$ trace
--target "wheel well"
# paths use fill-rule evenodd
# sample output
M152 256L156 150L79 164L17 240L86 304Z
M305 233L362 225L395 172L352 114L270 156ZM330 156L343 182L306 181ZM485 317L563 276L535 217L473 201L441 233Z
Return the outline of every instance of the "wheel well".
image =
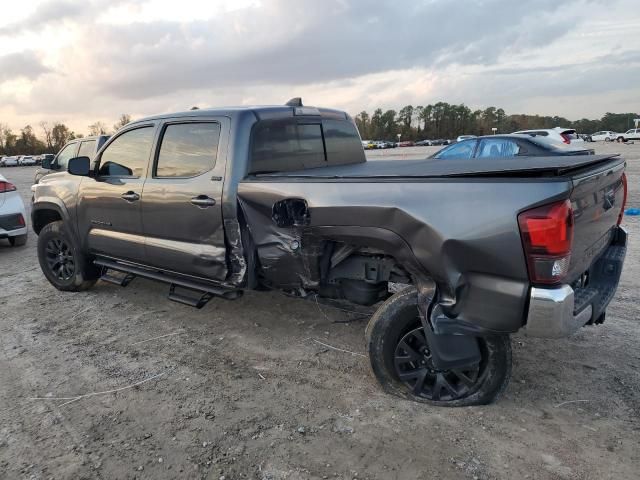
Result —
M412 284L411 277L394 257L380 250L364 247L358 247L346 244L337 244L333 243L330 248L326 248L321 260L320 270L321 274L320 289L322 295L336 298L345 298L354 303L364 305L370 305L384 299L389 296L388 283Z
M60 213L55 210L51 209L39 209L34 212L33 217L33 229L36 234L39 234L42 229L48 224L57 221L62 220Z

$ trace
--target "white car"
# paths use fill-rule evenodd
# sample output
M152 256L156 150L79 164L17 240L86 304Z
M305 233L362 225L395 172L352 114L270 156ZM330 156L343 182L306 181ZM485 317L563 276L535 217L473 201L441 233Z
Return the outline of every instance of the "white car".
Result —
M27 220L26 211L21 196L14 185L6 180L4 176L0 175L0 239L7 238L12 246L21 246L26 244L27 240Z
M574 129L570 129L558 127L550 129L545 129L525 130L514 132L516 134L522 134L541 137L548 137L549 139L556 140L568 144L584 142L584 139L580 138Z
M604 141L608 142L616 140L619 134L615 132L609 131L600 131L590 135L592 141Z
M640 140L640 128L636 129L631 129L624 133L619 134L616 138L617 141L638 140Z
M29 166L36 165L36 162L34 157L29 155L23 155L18 158L18 165L25 166Z
M18 166L18 157L16 156L7 156L2 158L2 166L8 167L11 166Z

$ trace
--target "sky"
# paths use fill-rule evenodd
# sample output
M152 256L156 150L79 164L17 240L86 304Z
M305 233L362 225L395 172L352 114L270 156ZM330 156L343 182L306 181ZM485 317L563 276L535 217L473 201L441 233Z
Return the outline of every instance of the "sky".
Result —
M42 121L63 122L79 133L86 133L89 124L99 120L111 126L122 112L135 118L198 107L285 103L290 97L301 96L305 104L343 109L354 115L363 110L399 108L405 105L424 105L441 101L466 104L472 108L501 107L508 113L559 115L572 119L601 117L605 112L640 112L640 0L414 0L394 1L366 0L3 0L0 9L0 122L18 130L28 123L35 127Z

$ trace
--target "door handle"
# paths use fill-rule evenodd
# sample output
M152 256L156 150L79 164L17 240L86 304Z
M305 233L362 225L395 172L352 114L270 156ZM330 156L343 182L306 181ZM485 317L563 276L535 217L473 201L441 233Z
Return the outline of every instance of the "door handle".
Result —
M139 194L136 193L132 191L129 191L121 195L121 198L131 203L131 202L139 200L140 198Z
M215 199L209 197L205 195L200 195L192 198L190 202L194 205L198 206L200 208L207 208L215 205L216 203Z

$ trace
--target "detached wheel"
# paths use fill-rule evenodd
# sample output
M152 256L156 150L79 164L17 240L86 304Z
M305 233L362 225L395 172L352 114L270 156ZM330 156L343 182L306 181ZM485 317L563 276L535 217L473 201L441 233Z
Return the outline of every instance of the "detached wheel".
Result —
M388 392L412 400L438 406L464 406L488 404L497 398L507 386L511 372L511 349L509 335L501 335L477 338L482 360L478 364L452 370L438 370L432 365L430 348L424 334L417 307L417 292L413 287L394 294L382 305L371 318L366 331L368 351L373 372L382 386Z
M23 234L25 235L20 235L9 237L9 242L12 247L23 246L27 243L27 238L28 238L27 234Z
M82 291L90 288L96 283L99 273L96 267L92 265L76 245L71 235L62 221L57 221L48 224L41 230L38 239L38 257L41 268L48 281L56 288L63 291Z

